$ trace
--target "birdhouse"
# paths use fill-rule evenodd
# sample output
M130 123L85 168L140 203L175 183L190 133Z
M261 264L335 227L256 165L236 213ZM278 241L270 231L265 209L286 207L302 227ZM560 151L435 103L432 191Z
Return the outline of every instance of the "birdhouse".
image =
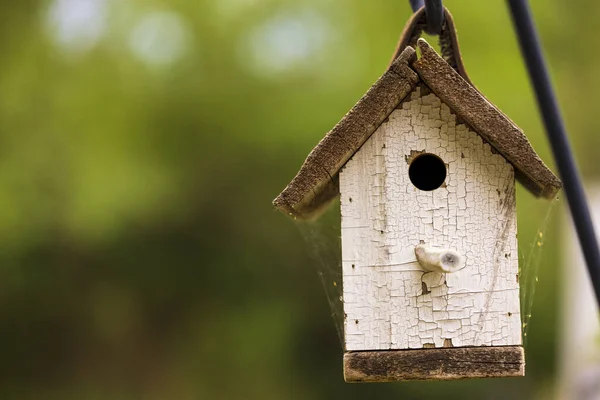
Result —
M340 195L344 320L344 377L348 382L375 382L416 379L450 379L525 375L520 314L515 179L535 196L552 199L561 187L561 183L538 156L522 131L455 70L421 38L418 43L420 58L412 47L407 47L374 85L310 153L296 176L274 201L276 208L297 219L313 219L336 197Z

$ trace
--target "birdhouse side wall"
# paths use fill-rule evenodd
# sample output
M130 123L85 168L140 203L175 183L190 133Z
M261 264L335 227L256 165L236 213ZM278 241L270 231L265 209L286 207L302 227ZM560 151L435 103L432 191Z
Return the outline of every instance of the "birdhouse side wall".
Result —
M347 351L358 350L414 349L437 347L488 346L521 345L521 327L519 298L515 184L513 167L475 132L457 121L451 110L426 88L417 87L378 129L346 165L340 174L342 226L343 294L345 317L345 346ZM453 273L426 272L416 261L414 250L421 243L452 249L465 256L465 268ZM432 153L446 164L447 176L441 187L431 191L418 190L409 179L409 165L422 153Z

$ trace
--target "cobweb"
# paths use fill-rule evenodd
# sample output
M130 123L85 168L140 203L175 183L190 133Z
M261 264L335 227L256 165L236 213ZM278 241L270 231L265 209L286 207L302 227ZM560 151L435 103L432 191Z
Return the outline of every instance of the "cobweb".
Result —
M335 201L320 217L313 221L297 221L297 225L304 239L316 270L320 278L328 300L331 315L342 349L344 345L344 320L341 257L341 234L339 201ZM558 197L550 202L543 200L535 200L533 205L529 205L526 210L528 214L541 215L533 241L528 238L519 239L519 269L520 297L523 341L526 346L529 326L532 315L532 309L538 277L538 271L544 247L544 242L548 228L558 201Z
M546 210L541 220L538 224L538 228L533 238L529 243L525 242L519 241L519 273L521 314L522 322L522 333L524 345L527 345L527 336L532 315L532 310L538 278L539 267L542 257L547 230L549 226L558 202L560 202L558 197L550 202L545 202ZM540 206L537 200L535 206Z
M316 221L298 221L297 224L307 245L311 257L314 261L317 272L321 279L329 304L331 314L342 348L344 347L343 332L344 315L343 304L341 253L341 234L339 201L335 201L335 205L330 206Z

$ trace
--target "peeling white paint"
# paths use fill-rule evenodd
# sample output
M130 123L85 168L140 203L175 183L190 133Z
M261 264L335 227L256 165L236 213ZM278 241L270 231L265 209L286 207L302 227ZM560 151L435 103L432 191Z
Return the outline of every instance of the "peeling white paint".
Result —
M456 117L433 93L422 97L418 86L411 95L372 136L346 165L340 175L342 218L342 252L346 350L377 350L451 346L521 345L515 193L513 168L503 157L493 152L480 136L463 124L456 124ZM411 151L434 153L448 165L445 185L433 191L421 191L412 185L408 173ZM444 274L424 271L416 261L414 250L421 243L455 250L465 257L465 267L454 273Z

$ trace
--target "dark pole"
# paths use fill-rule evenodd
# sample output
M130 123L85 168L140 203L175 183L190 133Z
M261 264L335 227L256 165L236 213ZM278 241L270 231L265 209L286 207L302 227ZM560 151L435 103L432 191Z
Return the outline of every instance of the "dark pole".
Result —
M424 0L409 0L411 7L414 13L415 12L417 11L424 6Z
M539 38L536 31L529 6L526 0L508 0L515 29L519 38L519 42L535 92L539 107L566 195L572 217L596 296L597 301L600 305L600 253L594 227L582 184L567 136L566 131L552 86L542 52Z
M441 31L444 18L444 9L442 0L424 0L425 6L426 16L427 22L427 26L426 30L428 34L433 35L439 35Z

